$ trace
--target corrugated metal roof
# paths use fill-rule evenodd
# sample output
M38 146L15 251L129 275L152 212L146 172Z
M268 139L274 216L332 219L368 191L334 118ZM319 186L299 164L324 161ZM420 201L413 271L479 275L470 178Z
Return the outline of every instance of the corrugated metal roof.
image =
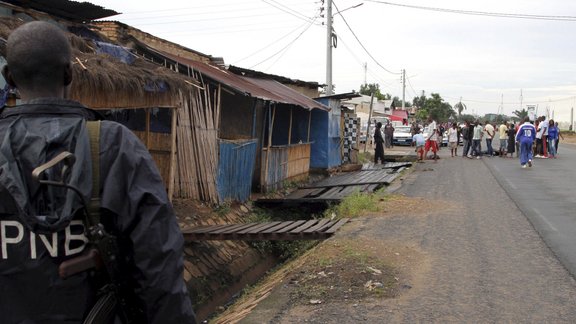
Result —
M240 93L261 99L274 102L300 106L309 110L313 109L330 110L330 108L274 80L258 79L240 76L223 69L214 66L169 54L170 53L160 52L164 56L181 64L186 65L208 77Z
M3 2L9 3L24 8L28 8L47 13L51 15L67 19L71 21L80 22L92 21L93 20L118 15L118 12L87 2L81 2L65 0L52 0L48 1L38 0L3 0Z

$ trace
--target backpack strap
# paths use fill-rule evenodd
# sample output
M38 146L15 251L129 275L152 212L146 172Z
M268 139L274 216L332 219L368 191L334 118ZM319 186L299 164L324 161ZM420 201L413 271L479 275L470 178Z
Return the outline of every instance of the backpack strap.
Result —
M87 121L87 128L89 135L90 146L92 165L92 193L88 208L90 227L100 223L100 161L99 157L100 149L100 135L101 121Z

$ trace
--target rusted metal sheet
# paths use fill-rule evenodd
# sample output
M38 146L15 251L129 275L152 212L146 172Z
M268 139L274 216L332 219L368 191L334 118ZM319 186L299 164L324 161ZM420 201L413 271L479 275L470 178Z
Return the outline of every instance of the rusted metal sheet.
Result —
M261 99L274 102L300 106L308 110L315 109L319 109L329 111L330 108L274 80L264 80L239 76L221 68L196 61L180 57L161 51L157 51L162 55L181 64L185 65L218 82L240 93Z
M198 228L184 229L183 234L186 241L217 240L298 240L325 239L331 236L343 225L348 222L347 218L338 220L320 219L279 222L281 221L261 223L239 224L235 224L204 226Z

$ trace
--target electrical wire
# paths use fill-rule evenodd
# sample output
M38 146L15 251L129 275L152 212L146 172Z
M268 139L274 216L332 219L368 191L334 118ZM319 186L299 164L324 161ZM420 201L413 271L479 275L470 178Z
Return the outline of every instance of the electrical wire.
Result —
M359 39L348 23L343 15L339 15L343 20L350 31L360 45L371 59L381 68L387 72L391 74L395 74L397 75L402 74L399 72L393 72L389 70L380 64L372 55L366 48ZM339 10L335 2L332 2L338 12Z
M282 11L302 20L309 22L312 20L316 20L315 19L314 17L308 17L284 5L274 0L261 0L265 3Z
M280 37L273 42L263 47L244 57L232 63L234 65L254 56L255 55L267 49L273 45L279 42L306 25L307 24L302 24L304 25L299 26L288 33Z
M386 5L431 11L450 13L459 14L469 15L484 16L504 18L525 19L541 20L560 21L576 21L576 16L558 16L544 15L522 14L505 13L495 12L487 12L477 11L461 10L444 8L430 7L421 6L404 4L375 0L365 0L369 2L377 3Z
M256 64L251 66L250 69L252 69L257 66L269 60L280 53L293 44L312 26L315 21L317 17L315 17L303 31L294 39L290 42L284 47L270 56Z

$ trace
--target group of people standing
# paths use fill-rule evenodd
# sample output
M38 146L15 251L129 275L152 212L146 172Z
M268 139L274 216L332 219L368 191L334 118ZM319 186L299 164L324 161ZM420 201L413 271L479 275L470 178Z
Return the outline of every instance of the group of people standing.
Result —
M458 146L461 139L463 144L462 157L479 159L483 156L491 157L496 156L513 158L515 152L523 167L532 167L532 158L556 158L559 141L562 137L557 123L542 116L532 123L529 118L522 119L522 123L504 122L497 126L489 122L482 123L479 119L473 122L467 121L461 128L455 123L446 126L445 130L440 130L433 118L428 117L428 133L425 137L419 130L413 136L413 142L418 153L419 161L423 161L427 156L431 149L433 153L432 159L436 160L439 147L438 140L442 138L441 132L446 131L452 158L458 155ZM495 145L493 141L497 137L498 141ZM486 149L482 151L483 141ZM498 149L494 148L497 143Z

